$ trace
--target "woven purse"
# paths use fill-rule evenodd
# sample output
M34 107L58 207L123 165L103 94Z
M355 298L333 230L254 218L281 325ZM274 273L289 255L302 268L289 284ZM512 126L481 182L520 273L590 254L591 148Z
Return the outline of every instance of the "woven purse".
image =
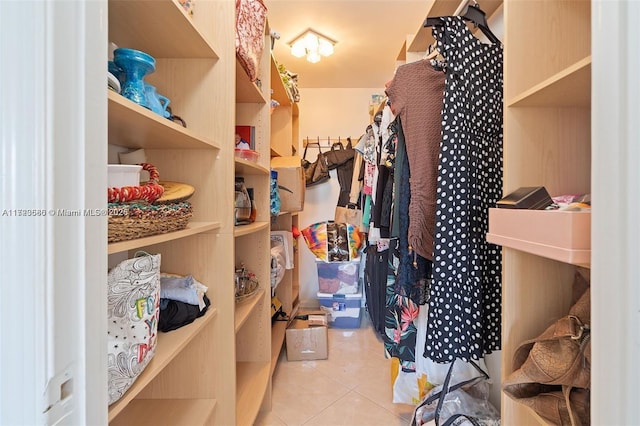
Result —
M536 338L524 342L516 349L513 359L513 371L504 382L503 389L508 396L534 410L539 416L556 425L575 426L590 424L590 381L591 363L590 340L590 293L587 280L577 271L574 284L574 303L568 315L559 319Z

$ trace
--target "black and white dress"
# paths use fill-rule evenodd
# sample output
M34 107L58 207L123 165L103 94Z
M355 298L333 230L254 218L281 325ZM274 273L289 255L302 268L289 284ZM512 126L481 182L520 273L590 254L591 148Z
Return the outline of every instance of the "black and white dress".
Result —
M442 136L438 175L433 269L433 280L429 293L429 306L427 332L424 356L438 362L449 362L455 359L479 359L494 350L501 349L501 247L485 242L488 226L488 208L493 207L502 194L502 114L503 54L501 44L485 44L473 35L461 17L442 17L443 25L432 27L438 49L445 59L447 72L442 115Z

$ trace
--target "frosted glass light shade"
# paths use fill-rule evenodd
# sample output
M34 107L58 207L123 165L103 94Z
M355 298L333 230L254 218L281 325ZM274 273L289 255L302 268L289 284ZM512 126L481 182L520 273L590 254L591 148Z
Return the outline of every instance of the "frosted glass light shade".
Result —
M334 45L336 42L322 35L311 29L309 29L289 43L292 55L299 58L305 56L308 61L312 63L316 63L319 62L322 56L328 56L334 53Z

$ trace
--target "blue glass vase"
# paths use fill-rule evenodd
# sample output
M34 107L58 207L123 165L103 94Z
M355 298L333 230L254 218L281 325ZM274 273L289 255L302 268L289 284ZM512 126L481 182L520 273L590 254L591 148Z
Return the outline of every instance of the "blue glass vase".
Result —
M127 48L119 48L114 50L114 63L124 72L124 84L122 85L121 94L132 101L146 108L151 109L146 93L144 78L147 74L155 72L155 59L151 56L141 51Z
M169 118L171 114L167 110L170 100L164 96L158 93L155 86L145 83L146 94L150 109L155 113L165 118Z

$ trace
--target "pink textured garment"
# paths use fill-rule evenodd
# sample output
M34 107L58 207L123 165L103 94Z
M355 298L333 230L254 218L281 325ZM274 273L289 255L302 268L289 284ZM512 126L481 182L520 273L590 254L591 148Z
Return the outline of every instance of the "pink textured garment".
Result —
M260 61L264 48L264 35L266 23L267 8L262 0L236 0L236 26L235 41L237 58L252 82L256 81L259 75Z
M415 252L426 259L433 260L433 249L438 168L441 134L441 122L445 76L442 71L435 70L428 60L423 60L403 65L398 68L392 81L388 83L386 91L395 114L400 116L409 161L411 196L409 208L409 219L408 242Z

